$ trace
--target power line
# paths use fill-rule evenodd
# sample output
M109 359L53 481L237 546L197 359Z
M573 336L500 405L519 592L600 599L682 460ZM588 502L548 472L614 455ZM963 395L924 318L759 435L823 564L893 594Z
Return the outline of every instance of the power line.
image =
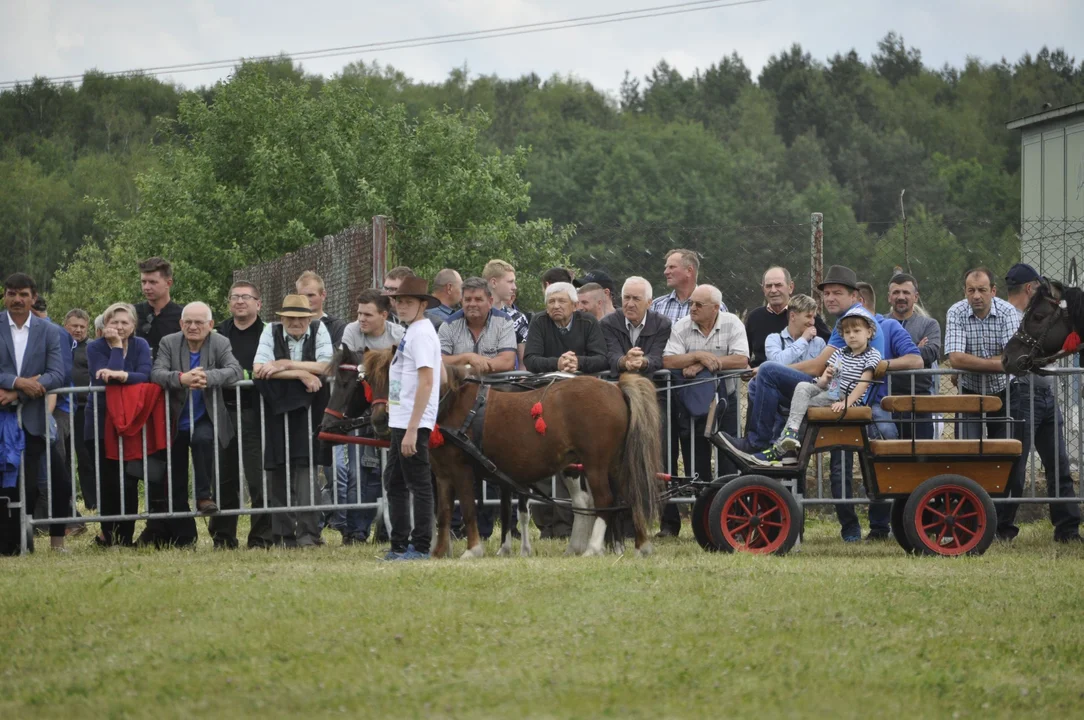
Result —
M295 60L304 60L373 53L378 51L407 49L488 39L508 37L660 17L768 2L768 0L733 0L726 2L718 0L698 0L673 4L551 21L539 22L473 31L461 32L306 51L284 55ZM138 74L145 75L175 74L234 67L239 63L236 59L209 61L105 72L100 74L110 77ZM82 80L84 74L39 78L51 83ZM28 84L34 80L11 80L0 82L0 89L9 89L21 84ZM242 58L242 61L261 62L280 58L280 54Z

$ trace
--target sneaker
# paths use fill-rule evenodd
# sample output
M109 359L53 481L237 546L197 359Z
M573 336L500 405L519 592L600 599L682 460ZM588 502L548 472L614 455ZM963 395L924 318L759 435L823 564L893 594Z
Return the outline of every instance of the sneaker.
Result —
M747 439L743 437L739 438L734 437L725 432L720 432L719 434L729 450L734 454L750 462L755 462L753 457L754 451L748 444Z
M798 453L793 451L784 454L781 459L781 464L784 466L796 466L799 460Z
M431 555L427 552L423 553L416 550L411 547L408 551L402 554L399 559L404 561L419 560L428 560Z
M786 452L793 452L798 450L801 446L800 438L797 431L787 427L782 434L777 444L779 448Z
M751 456L754 463L766 466L778 466L782 465L782 460L783 454L776 445L759 452L755 453Z
M890 532L885 530L871 530L865 537L865 542L886 542L892 538Z
M858 543L862 541L861 535L846 535L841 537L844 543Z
M393 550L389 550L385 555L383 559L385 561L394 561L402 559L405 552L398 552Z

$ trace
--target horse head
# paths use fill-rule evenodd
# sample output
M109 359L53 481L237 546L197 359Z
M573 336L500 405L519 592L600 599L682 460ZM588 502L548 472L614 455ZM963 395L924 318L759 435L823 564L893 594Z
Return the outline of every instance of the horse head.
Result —
M333 381L333 389L321 425L321 430L327 432L336 432L349 429L356 424L351 421L362 417L371 405L371 392L365 379L364 367L360 361L365 357L365 352L358 354L345 346L333 358L330 364Z
M1064 299L1065 289L1063 284L1043 278L1030 300L1018 330L1006 345L1002 355L1002 366L1007 373L1024 374L1045 364L1043 360L1060 352L1067 337L1073 330L1073 324Z
M367 352L363 358L362 370L364 374L364 381L368 383L371 409L370 420L374 431L378 437L385 438L390 437L387 406L389 390L390 367L397 349L393 347L389 349Z

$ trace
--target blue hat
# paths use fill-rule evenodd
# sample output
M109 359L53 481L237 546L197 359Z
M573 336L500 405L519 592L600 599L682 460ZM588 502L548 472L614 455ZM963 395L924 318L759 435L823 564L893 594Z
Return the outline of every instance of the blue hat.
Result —
M1010 286L1016 286L1023 285L1030 282L1041 281L1041 276L1031 265L1023 263L1017 263L1010 268L1005 277L1006 283Z
M840 321L849 317L860 317L868 322L873 334L871 337L875 337L878 331L878 323L874 317L864 306L857 304L844 313L843 317L840 317Z

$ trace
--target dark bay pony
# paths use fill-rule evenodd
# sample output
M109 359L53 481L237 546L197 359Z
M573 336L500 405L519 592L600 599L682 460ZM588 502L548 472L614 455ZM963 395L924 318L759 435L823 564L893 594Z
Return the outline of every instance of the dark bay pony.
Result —
M1062 352L1066 339L1074 330L1084 338L1084 291L1073 287L1067 287L1058 282L1044 279L1038 286L1028 305L1019 329L1006 345L1002 355L1002 364L1007 373L1024 374L1030 371L1040 372L1042 367L1073 352Z
M624 507L631 511L636 549L643 556L651 553L647 529L657 513L659 501L657 474L662 467L659 437L660 417L654 385L641 375L625 374L615 384L587 376L564 380L542 389L526 392L490 392L486 403L480 451L526 491L534 483L559 473L570 463L582 463L595 516L583 555L597 555L606 552L607 526ZM450 523L454 492L458 496L469 541L465 557L479 557L483 548L477 530L474 495L474 468L467 454L446 440L442 446L430 450L431 463L438 482L438 525L433 553L440 558L450 552ZM473 408L481 385L462 368L446 367L440 391L441 399L437 422L445 430L460 428ZM378 435L388 436L386 404L378 402L387 397L389 370L395 350L368 352L364 358L365 377L373 392L372 425ZM538 432L531 407L541 401L546 427L544 434ZM521 535L527 538L526 516L521 512Z

